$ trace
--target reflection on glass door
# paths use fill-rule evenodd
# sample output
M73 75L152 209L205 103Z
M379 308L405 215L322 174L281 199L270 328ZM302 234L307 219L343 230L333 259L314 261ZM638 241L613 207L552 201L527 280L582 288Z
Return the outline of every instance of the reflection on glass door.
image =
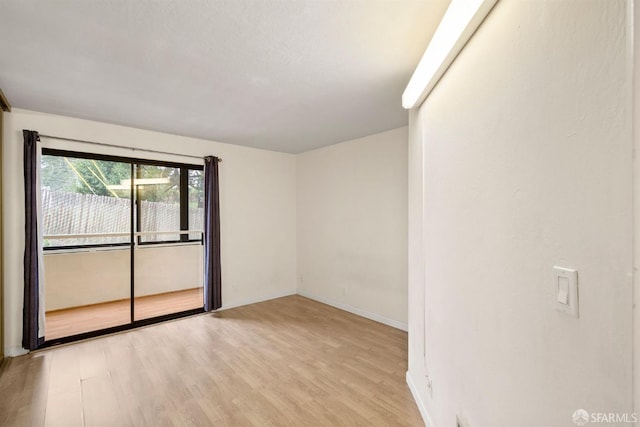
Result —
M45 339L49 340L127 324L131 322L130 309L131 282L130 265L130 241L132 204L130 188L123 188L122 182L131 180L132 167L129 163L72 157L64 155L43 155L41 159L41 186L42 200L45 288Z

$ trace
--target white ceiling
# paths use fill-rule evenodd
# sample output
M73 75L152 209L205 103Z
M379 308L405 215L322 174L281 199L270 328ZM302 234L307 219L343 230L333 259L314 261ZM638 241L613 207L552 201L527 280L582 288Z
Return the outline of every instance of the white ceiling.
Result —
M401 106L401 94L448 5L449 0L188 0L68 0L64 1L2 0L0 4L0 85L13 107L28 109L285 152L296 153L406 125L407 113Z

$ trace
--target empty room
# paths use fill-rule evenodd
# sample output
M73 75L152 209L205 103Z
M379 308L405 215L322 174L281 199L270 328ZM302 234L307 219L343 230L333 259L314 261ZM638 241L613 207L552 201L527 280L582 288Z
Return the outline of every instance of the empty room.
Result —
M636 160L640 142L640 3L636 0L219 0L182 2L166 0L52 1L2 0L0 14L0 426L380 426L491 427L640 426L640 171Z

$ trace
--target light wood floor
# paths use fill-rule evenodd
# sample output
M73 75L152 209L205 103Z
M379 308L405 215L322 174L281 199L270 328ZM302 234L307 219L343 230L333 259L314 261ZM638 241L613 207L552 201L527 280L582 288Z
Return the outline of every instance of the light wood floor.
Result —
M123 300L47 312L45 316L45 339L49 340L126 324L130 323L130 300ZM135 298L134 306L135 320L140 320L203 307L203 288L198 288Z
M406 333L299 296L292 296L214 313L208 313L10 359L0 375L0 426L234 426L288 426L303 427L328 426L424 426L405 382L407 343Z

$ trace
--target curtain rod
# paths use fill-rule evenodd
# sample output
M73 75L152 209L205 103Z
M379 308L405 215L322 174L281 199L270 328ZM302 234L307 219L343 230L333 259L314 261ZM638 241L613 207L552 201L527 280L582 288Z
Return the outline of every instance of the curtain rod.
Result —
M126 149L134 151L145 152L168 155L177 156L188 158L192 158L196 159L203 160L203 157L173 153L169 152L147 149L143 149L123 146L112 144L96 142L70 138L59 137L50 135L43 134L39 134L40 137L75 142L97 145L102 146L122 149ZM222 158L218 158L218 162L222 162Z

